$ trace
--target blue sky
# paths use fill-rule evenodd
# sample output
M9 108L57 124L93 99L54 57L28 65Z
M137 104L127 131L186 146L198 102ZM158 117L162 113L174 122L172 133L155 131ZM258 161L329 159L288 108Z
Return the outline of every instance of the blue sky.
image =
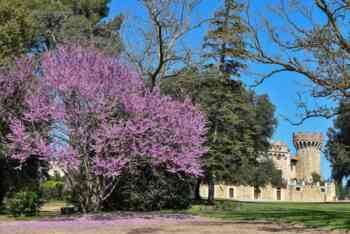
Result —
M298 100L297 94L304 91L304 97L308 97L307 91L304 85L308 83L304 78L295 74L287 73L281 73L271 78L255 89L258 94L267 94L276 107L276 116L278 119L278 126L273 137L273 140L280 140L288 144L293 153L296 153L292 141L292 136L293 132L303 131L310 132L322 132L326 138L327 129L332 126L332 120L328 120L323 118L313 118L305 121L302 125L294 126L284 119L285 116L290 119L297 120L297 108L296 104ZM145 12L140 5L137 0L128 0L124 1L116 0L112 0L109 17L112 17L121 13L125 15L127 23L132 23L133 16L137 16L140 20L145 16ZM213 0L203 0L203 2L197 10L196 14L205 17L211 16L214 10L219 7L221 1ZM193 47L200 48L205 31L205 27L201 29L197 30L187 36L186 41ZM262 14L269 3L276 3L276 0L264 0L266 1L253 0L252 5L254 8L253 12L257 14ZM327 180L330 176L331 171L329 163L322 153L321 158L321 166L322 174ZM252 68L260 71L265 69L263 67L253 64ZM129 37L131 41L137 41L136 35L130 35ZM310 106L314 105L312 98L309 98ZM250 77L245 77L244 79L249 81ZM277 20L273 15L272 20ZM268 47L269 43L264 45Z

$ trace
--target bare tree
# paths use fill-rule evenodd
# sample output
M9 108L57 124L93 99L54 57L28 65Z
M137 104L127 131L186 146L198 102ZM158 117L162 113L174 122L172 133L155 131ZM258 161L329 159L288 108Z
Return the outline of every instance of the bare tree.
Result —
M262 17L263 27L254 23L251 16L248 11L247 17L251 38L250 44L252 51L252 59L260 64L270 65L271 71L261 75L256 85L261 83L265 80L279 73L286 72L292 72L298 74L312 82L311 95L316 98L326 98L333 101L337 101L350 96L350 27L350 0L315 0L311 1L291 0L281 0L279 4L274 5L270 7L271 12L279 17L282 21L277 21L278 25L273 23L266 17ZM322 116L329 118L337 114L337 110L328 107L322 106L316 109L309 109L308 106L301 102L298 106L304 110L304 115L299 123L301 123L308 118L318 116ZM263 47L267 44L263 40L266 35L269 35L269 40L276 49L271 51ZM279 25L283 22L282 26Z
M149 82L151 89L153 89L159 80L169 77L178 75L184 68L192 63L193 52L190 47L184 45L183 40L187 34L196 29L200 28L208 20L198 20L198 22L193 22L193 17L195 9L200 5L201 0L139 0L141 5L146 9L147 15L147 25L142 25L137 29L140 43L130 42L126 42L126 53L129 60L135 65L139 71Z

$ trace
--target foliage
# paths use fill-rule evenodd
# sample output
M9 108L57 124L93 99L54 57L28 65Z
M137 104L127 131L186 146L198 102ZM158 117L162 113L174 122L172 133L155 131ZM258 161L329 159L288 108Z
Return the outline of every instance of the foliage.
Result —
M9 127L11 120L18 118L22 118L24 112L28 107L24 97L30 94L31 87L35 86L32 78L34 74L27 72L33 70L32 63L26 60L21 60L11 69L3 68L5 67L0 68L0 142L0 174L1 178L0 183L0 204L5 196L23 189L30 189L36 191L39 187L39 182L46 172L46 164L38 161L36 155L31 155L25 163L21 164L16 160L5 156L8 155L8 147L6 137L10 131L10 127ZM17 71L23 71L16 74L14 73Z
M282 172L281 170L277 170L275 167L274 169L272 169L270 173L271 173L271 182L272 186L277 187L281 187L285 188L287 185L288 181L282 177Z
M122 23L123 17L118 16L108 21L100 21L108 15L109 10L108 5L111 0L66 0L62 1L40 0L28 0L24 1L20 0L0 0L0 66L8 63L12 61L16 58L29 52L36 53L54 48L59 43L67 43L71 42L87 44L91 44L111 54L118 54L122 48L118 31Z
M118 54L121 49L121 45L118 31L120 28L122 21L122 17L118 16L111 20L106 22L102 22L102 19L107 16L109 10L108 5L111 0L99 0L57 1L53 2L49 0L31 0L29 4L33 10L33 14L40 29L39 46L50 49L55 48L58 43L78 43L86 45L92 45L105 51L112 54Z
M27 161L20 172L16 169L19 165L16 160L5 158L6 152L6 141L1 140L8 134L9 128L9 124L8 120L15 117L21 118L22 113L26 108L26 103L23 99L26 95L31 85L30 79L17 80L13 79L13 73L4 70L17 58L26 54L31 53L37 54L48 49L53 48L59 43L79 42L85 44L92 44L101 49L113 55L118 54L122 48L118 31L122 23L123 18L118 16L108 21L101 21L109 12L108 5L110 0L65 0L61 1L41 0L0 0L0 77L0 91L1 95L0 100L1 104L0 117L0 173L2 180L0 180L0 204L5 195L21 188L22 184L33 184L35 179L38 184L41 173L37 173L38 168L28 164L32 163L37 166L35 159ZM22 70L29 69L30 64L22 63L13 66L22 66ZM23 72L23 75L34 75ZM17 67L10 70L15 71Z
M248 51L246 47L245 35L248 30L247 27L241 18L241 14L245 7L243 4L239 3L235 0L224 0L224 4L223 9L217 10L210 22L210 27L205 38L204 47L206 50L205 57L211 60L209 63L218 64L220 71L228 77L232 74L235 75L239 75L239 70L245 67L244 61L248 56Z
M39 183L41 175L39 169L38 171L39 166L39 162L36 158L32 157L28 159L27 163L23 164L21 170L17 170L20 164L17 160L2 157L0 159L0 174L1 178L0 183L0 206L3 200L3 199L12 194L21 190L39 191L40 184Z
M152 166L157 167L161 166L171 173L184 173L190 175L197 175L201 174L199 159L206 150L202 145L205 141L205 118L189 100L182 102L173 100L169 97L163 96L156 90L149 92L146 88L142 79L127 67L120 64L116 59L107 56L94 49L69 46L61 46L57 50L45 53L42 62L42 77L36 80L37 86L25 97L28 108L22 118L13 119L10 126L11 132L8 137L12 158L25 162L28 157L35 152L43 162L54 161L64 171L71 188L78 194L80 207L84 213L100 209L103 201L107 199L116 186L116 181L124 170L138 158L149 160ZM24 71L19 69L14 78L21 79L24 72L33 73L33 70ZM45 123L38 126L35 123Z
M184 209L190 206L192 199L192 185L193 179L191 180L187 175L179 175L170 173L163 169L155 169L150 165L146 163L138 163L135 169L122 175L118 183L117 188L106 202L105 204L107 209L147 211L166 209Z
M348 186L341 184L342 183L337 183L336 186L336 193L337 199L342 200L347 200L349 197L349 190Z
M282 171L277 169L275 167L272 159L264 159L260 161L258 160L255 165L256 166L251 166L249 169L249 174L248 172L246 176L251 177L249 184L250 185L254 186L256 188L262 187L266 185L269 181L274 187L282 187L284 186L284 182L282 176Z
M274 107L266 96L257 96L252 92L245 89L245 87L236 81L223 78L216 70L210 70L203 72L189 70L184 76L164 80L161 87L164 93L170 94L180 100L189 97L196 103L200 105L201 109L205 112L208 118L208 140L207 145L209 150L202 161L204 166L206 179L211 180L214 176L217 181L223 181L228 183L249 184L255 184L261 186L268 182L269 176L264 176L260 173L267 172L272 173L268 170L258 170L259 163L258 159L264 156L269 147L269 139L272 135L276 122L274 115ZM255 176L252 176L252 171L256 171ZM256 178L262 178L258 182Z
M34 18L31 14L29 9L25 7L24 1L18 0L0 0L0 66L7 64L15 58L25 53L29 52L29 48L31 48L35 44L38 33L38 29L36 26Z
M322 177L320 176L321 175L315 172L314 172L311 174L313 183L319 183L323 182L322 179Z
M42 200L39 194L39 193L31 191L22 191L15 193L14 196L8 199L7 204L9 212L14 216L18 216L25 215L27 216L36 215L42 205Z
M334 121L334 126L328 130L328 141L326 145L326 152L325 157L330 161L332 169L332 176L336 183L340 185L343 181L345 182L349 181L350 171L350 124L350 113L346 111L349 107L349 102L347 99L342 101L339 105L339 113L340 113Z
M64 198L64 183L63 181L55 180L46 180L42 185L43 195L45 200L63 200Z

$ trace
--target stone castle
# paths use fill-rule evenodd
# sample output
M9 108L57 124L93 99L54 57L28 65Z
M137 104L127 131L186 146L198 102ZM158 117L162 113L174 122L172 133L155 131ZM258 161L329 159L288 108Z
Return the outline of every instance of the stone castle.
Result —
M281 170L284 183L282 187L273 187L271 184L259 189L249 186L244 186L225 184L219 184L215 185L215 198L224 199L231 199L247 201L259 200L264 201L289 201L312 202L327 202L336 200L335 184L331 182L313 181L313 175L321 175L320 162L321 147L323 142L323 136L319 133L293 133L293 143L296 149L296 154L294 157L286 144L282 142L276 142L272 144L268 154L273 160L277 169ZM207 185L201 185L200 192L202 197L208 197L208 189Z

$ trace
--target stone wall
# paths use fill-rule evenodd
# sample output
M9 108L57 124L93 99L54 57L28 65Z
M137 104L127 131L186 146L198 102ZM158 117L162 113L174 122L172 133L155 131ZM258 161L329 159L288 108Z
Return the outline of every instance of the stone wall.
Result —
M335 187L333 183L330 183L325 186L309 185L300 186L294 185L290 185L285 188L275 188L270 185L260 189L260 193L255 191L254 187L250 186L240 186L226 185L222 184L220 185L215 185L215 199L231 199L245 201L278 201L278 197L282 201L309 202L318 202L335 201ZM201 197L205 199L208 197L208 189L207 185L201 185L200 190Z
M321 191L322 187L316 186L304 186L300 187L296 186L289 186L288 189L288 200L292 201L305 202L325 202L326 200L326 193Z

